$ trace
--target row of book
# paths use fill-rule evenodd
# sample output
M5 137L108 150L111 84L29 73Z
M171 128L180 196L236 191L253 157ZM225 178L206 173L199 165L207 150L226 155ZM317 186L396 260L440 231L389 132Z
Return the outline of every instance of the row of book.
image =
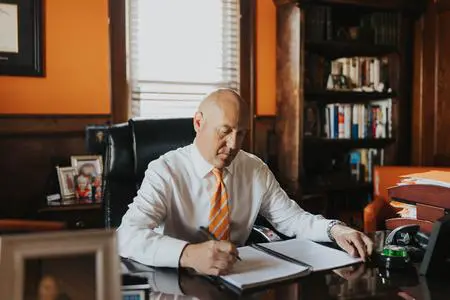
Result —
M373 31L373 40L374 44L379 45L397 45L399 44L401 24L401 14L394 12L378 12L368 15L362 16L360 23L361 28L371 28Z
M372 101L368 104L345 104L337 103L327 104L324 109L325 121L323 125L324 133L325 137L333 139L358 139L371 138L375 139L380 138L392 138L392 99L380 100Z
M342 90L376 92L386 92L391 87L389 73L390 66L388 57L358 57L360 56L341 58L329 61L325 58L310 51L305 51L305 88L313 90Z
M312 42L317 42L335 40L354 40L379 45L398 45L400 35L401 21L401 14L394 12L376 12L369 14L346 14L344 19L342 19L342 14L338 12L334 15L334 8L327 6L313 6L306 9L305 19L306 27L306 40ZM348 19L354 19L351 23Z
M327 89L347 89L357 91L363 90L364 91L376 91L381 92L386 90L389 80L389 71L388 64L389 62L387 57L380 58L372 57L353 57L349 58L342 58L331 61L331 75L344 76L345 80L343 86L336 87L334 82L329 78L327 84Z
M373 174L374 166L382 166L384 163L384 150L382 149L371 148L367 149L355 149L349 153L349 160L351 176L352 180L359 182L373 182Z

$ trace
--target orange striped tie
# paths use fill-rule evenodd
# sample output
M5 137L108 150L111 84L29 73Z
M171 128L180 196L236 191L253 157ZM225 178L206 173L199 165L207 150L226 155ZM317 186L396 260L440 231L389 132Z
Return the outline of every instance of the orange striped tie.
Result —
M230 236L229 216L228 199L228 195L226 191L222 176L222 170L217 169L213 169L213 173L216 177L216 189L211 199L210 204L209 224L208 228L211 233L219 240L229 240Z

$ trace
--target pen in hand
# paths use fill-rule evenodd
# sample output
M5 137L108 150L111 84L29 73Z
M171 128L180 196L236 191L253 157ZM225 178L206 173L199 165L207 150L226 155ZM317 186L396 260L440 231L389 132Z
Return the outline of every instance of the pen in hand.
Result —
M200 226L200 231L204 233L210 240L213 240L218 241L218 240L206 227L202 226ZM242 261L242 260L237 254L236 257L238 260Z

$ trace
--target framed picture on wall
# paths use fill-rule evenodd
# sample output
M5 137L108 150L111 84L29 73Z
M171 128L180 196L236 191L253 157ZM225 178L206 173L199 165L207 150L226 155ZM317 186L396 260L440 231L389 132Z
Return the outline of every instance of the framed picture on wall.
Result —
M43 11L42 0L0 0L0 75L27 76L44 76L43 29Z

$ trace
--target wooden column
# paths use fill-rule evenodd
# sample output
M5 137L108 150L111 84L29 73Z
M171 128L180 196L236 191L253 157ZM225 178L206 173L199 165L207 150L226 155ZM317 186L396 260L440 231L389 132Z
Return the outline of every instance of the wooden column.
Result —
M298 199L301 195L300 182L302 151L303 104L303 82L302 65L303 61L302 56L303 50L301 27L302 13L298 5L294 3L286 3L286 1L275 1L277 8L277 27L276 31L277 39L276 58L277 78L276 109L277 109L275 130L276 130L278 153L278 165L279 179L283 187L291 197Z
M256 112L255 109L255 65L256 23L256 0L240 0L240 9L241 13L240 28L240 46L241 50L240 57L240 94L250 105L249 115L250 125L250 129L243 146L245 150L253 153L255 149L255 121L254 117Z
M122 0L109 0L109 25L110 47L110 78L111 100L111 110L113 123L117 123L126 122L129 117L131 104L130 103L131 97L127 77L126 46L126 1Z
M426 12L416 24L415 31L414 58L414 65L413 124L412 128L413 136L413 165L450 166L450 141L449 137L450 129L450 59L448 55L450 48L450 0L439 0L437 5L434 0L430 0Z

